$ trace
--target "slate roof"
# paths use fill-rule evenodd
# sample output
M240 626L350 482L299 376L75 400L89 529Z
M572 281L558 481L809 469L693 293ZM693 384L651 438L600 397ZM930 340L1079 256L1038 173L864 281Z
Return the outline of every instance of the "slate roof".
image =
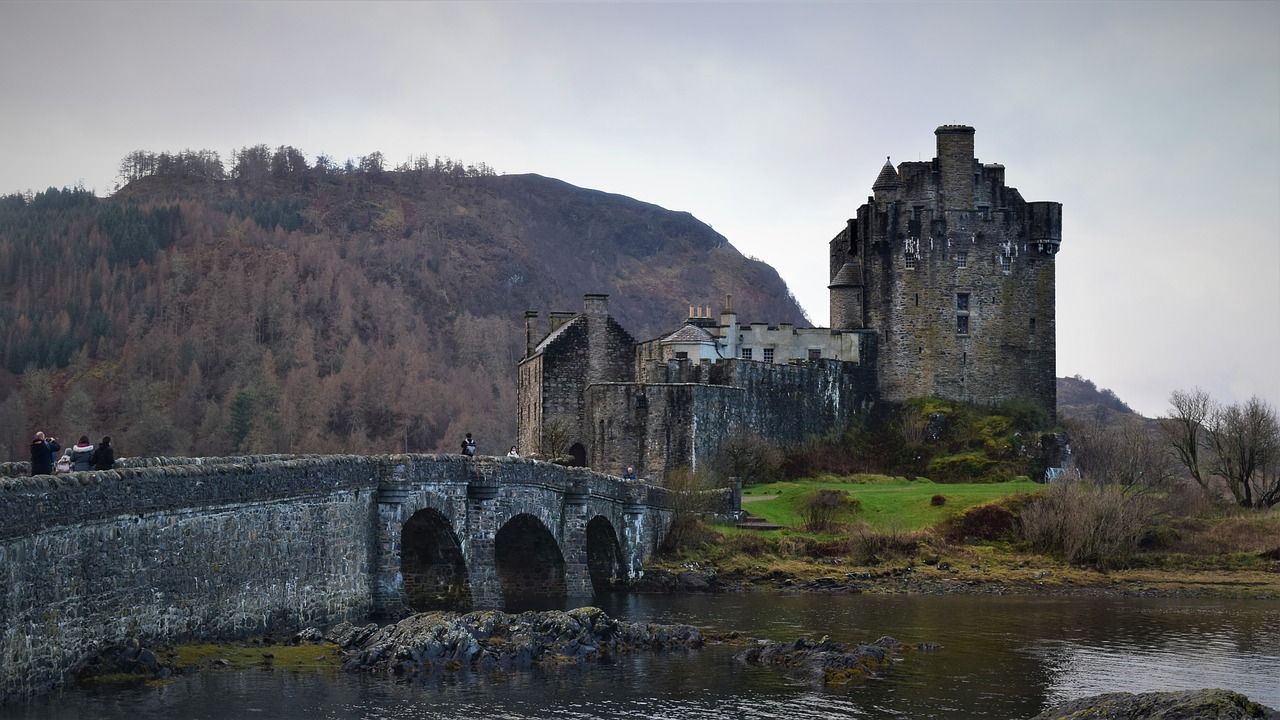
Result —
M663 339L663 343L687 343L714 342L715 337L705 329L691 324L686 324L675 332Z
M886 162L872 187L873 190L893 190L899 187L899 177L888 156Z
M860 263L846 262L842 266L835 277L832 281L829 287L858 287L864 284L862 276L862 267Z
M579 315L568 320L561 325L554 331L548 334L536 347L531 356L542 353L551 344L567 331L568 327L582 320L583 316Z

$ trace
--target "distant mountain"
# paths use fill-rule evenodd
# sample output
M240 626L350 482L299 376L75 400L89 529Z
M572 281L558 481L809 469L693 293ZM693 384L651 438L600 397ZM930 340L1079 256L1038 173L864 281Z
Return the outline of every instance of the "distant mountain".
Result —
M1073 377L1056 377L1057 399L1057 411L1060 419L1083 420L1101 413L1135 415L1137 414L1111 390L1106 388L1098 389L1094 382L1077 375Z
M127 184L108 199L74 188L0 198L0 459L24 459L31 432L42 429L66 438L111 434L120 454L228 454L246 452L324 452L452 451L467 430L479 437L481 453L505 453L515 436L515 365L524 353L524 310L580 311L585 293L608 293L611 313L640 340L677 326L691 305L721 306L728 294L742 320L807 324L803 312L771 266L745 257L693 215L535 175L505 175L444 160L386 171L379 156L339 168L325 161L309 165L295 149L257 147L238 152L228 172L214 153L132 154L120 166ZM825 277L826 257L814 257L815 277Z

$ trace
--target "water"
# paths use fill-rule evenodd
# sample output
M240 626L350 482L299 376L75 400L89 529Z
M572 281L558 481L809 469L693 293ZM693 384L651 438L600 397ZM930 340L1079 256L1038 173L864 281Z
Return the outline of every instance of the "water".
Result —
M826 635L845 643L868 642L888 633L908 645L929 640L944 646L935 652L906 651L885 678L844 690L820 690L792 682L770 669L741 667L731 660L734 649L715 645L691 654L621 656L617 663L495 676L464 675L407 683L378 677L260 671L206 671L154 688L74 690L3 709L0 715L16 720L129 719L148 717L205 720L258 717L288 720L368 720L398 718L430 720L639 718L661 720L752 718L1026 718L1057 702L1093 694L1221 687L1237 691L1274 708L1280 708L1280 603L1264 601L1090 598L743 594L722 596L611 596L598 603L611 614L628 620L692 624L780 640Z

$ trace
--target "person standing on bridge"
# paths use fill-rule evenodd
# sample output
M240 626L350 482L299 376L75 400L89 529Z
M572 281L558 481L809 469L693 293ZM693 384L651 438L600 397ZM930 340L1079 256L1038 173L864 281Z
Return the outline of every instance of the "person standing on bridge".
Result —
M87 471L92 468L91 459L94 452L94 447L89 441L88 436L82 435L76 445L71 448L69 452L72 464L72 471Z
M91 459L92 470L109 470L113 469L115 458L114 450L111 444L111 440L110 436L104 436L94 452Z
M472 434L468 432L461 444L461 450L463 455L470 457L474 457L476 450L476 446L472 438Z
M52 474L55 454L61 447L56 437L48 437L41 431L36 433L31 445L31 475L47 475Z

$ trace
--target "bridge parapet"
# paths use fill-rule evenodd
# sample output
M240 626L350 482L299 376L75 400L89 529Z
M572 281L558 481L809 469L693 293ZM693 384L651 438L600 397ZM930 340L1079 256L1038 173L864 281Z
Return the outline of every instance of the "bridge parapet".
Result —
M497 573L497 534L508 526L520 526L511 547L521 545L528 527L544 527L543 554L562 553L563 585L572 592L590 591L596 568L588 547L595 537L616 562L616 578L635 578L668 529L671 504L665 490L580 468L568 468L535 460L451 455L321 456L270 455L229 458L133 458L114 470L0 479L0 703L56 688L84 658L105 647L137 637L149 642L230 639L265 632L284 634L304 627L361 619L376 609L405 605L401 558L404 526L415 513L427 509L454 538L478 607L501 601L504 587Z

